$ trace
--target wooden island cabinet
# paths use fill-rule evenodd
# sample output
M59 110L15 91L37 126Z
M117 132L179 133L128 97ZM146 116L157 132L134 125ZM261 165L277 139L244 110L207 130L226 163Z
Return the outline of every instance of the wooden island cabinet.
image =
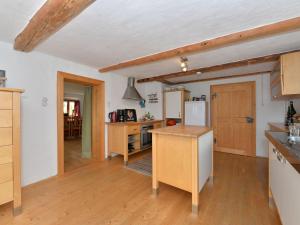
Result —
M129 156L145 150L141 148L141 129L143 125L153 125L153 129L159 128L163 126L163 120L149 120L151 121L128 122L105 123L108 125L108 157L111 158L112 154L115 153L121 155L123 155L124 159L124 164L127 165ZM133 149L129 149L129 145L130 143Z
M21 212L21 178L20 155L20 96L23 91L19 89L5 88L0 88L0 205L13 201L13 207L15 216Z
M176 126L167 127L151 130L153 135L152 158L152 185L153 191L156 195L158 192L160 182L173 186L186 191L192 193L192 213L198 213L199 199L199 192L201 191L209 177L213 175L213 130L207 127L178 125Z

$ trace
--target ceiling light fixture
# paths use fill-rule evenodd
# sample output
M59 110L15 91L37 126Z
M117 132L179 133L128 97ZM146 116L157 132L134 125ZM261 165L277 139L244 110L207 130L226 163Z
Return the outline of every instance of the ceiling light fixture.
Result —
M186 57L181 57L180 59L180 63L181 69L184 73L185 72L188 70L188 64L187 66L188 59Z

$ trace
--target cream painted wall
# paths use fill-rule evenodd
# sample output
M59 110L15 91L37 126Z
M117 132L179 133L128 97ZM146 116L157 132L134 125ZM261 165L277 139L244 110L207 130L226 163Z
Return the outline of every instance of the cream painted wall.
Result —
M231 83L249 81L256 81L256 110L257 108L256 117L256 146L257 152L255 153L259 156L267 157L267 142L263 132L268 128L267 122L283 122L285 113L285 101L271 101L270 95L269 78L269 74L259 75L255 76L238 78L222 80L218 80L206 82L193 83L185 85L187 89L191 91L191 96L200 96L204 93L207 97L208 101L210 100L210 85L217 84Z

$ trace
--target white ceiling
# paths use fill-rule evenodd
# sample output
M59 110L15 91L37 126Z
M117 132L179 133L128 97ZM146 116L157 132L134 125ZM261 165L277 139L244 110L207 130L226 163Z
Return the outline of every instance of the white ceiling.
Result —
M295 17L300 16L300 0L212 0L208 1L200 0L187 0L183 1L165 0L141 0L137 1L123 0L106 1L98 0L77 17L59 31L37 47L35 50L98 68L189 44L243 30ZM289 50L300 49L300 31L276 36L226 47L188 56L190 69L220 64ZM35 12L41 7L45 0L1 0L0 5L0 40L13 43L15 37L26 25ZM171 59L146 65L115 71L115 73L126 75L133 75L141 78L173 72L179 72L179 59Z

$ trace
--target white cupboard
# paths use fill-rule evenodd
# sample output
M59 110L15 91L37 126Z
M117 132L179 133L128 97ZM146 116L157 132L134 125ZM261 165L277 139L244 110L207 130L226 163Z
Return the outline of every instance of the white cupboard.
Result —
M177 119L175 120L179 123L184 123L184 114L185 116L184 107L184 102L188 100L190 92L186 90L176 90L174 91L165 91L164 94L164 118L165 120L170 119Z
M171 92L166 92L165 95L165 112L166 118L177 118L177 119L181 118L182 114L182 91L175 91Z
M300 192L299 194L300 186L300 175L284 157L270 142L269 144L269 184L272 195L277 207L283 225L299 225L300 217L300 212L299 214L300 206Z

